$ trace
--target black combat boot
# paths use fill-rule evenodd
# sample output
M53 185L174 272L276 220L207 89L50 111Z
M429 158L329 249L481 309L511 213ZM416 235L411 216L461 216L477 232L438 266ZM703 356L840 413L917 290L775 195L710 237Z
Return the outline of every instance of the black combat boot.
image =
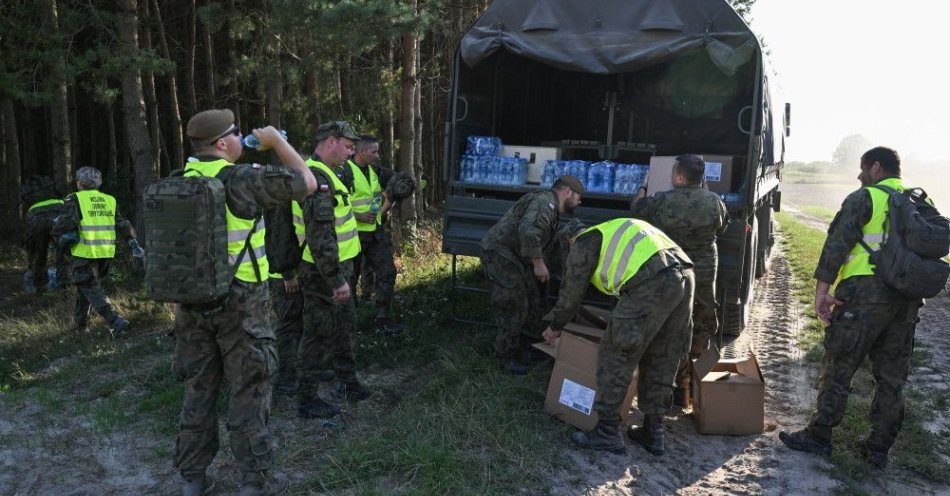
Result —
M247 472L242 475L241 486L239 492L239 496L273 496L284 494L287 490L289 486L289 480L286 474L282 472L274 470L254 472Z
M861 448L861 455L864 460L876 468L882 470L886 468L888 461L888 450L871 449L866 443Z
M662 415L646 414L642 426L632 426L628 429L627 434L631 439L639 444L650 453L656 456L662 455L665 451L664 430L662 424Z
M336 405L327 402L318 397L305 401L298 404L298 417L307 419L320 418L330 418L340 413L341 411L340 407Z
M626 450L620 428L620 422L615 420L600 420L593 430L589 431L578 431L572 434L572 440L575 445L583 448L610 452L616 454L626 454Z
M779 438L785 445L794 450L809 452L822 455L830 455L832 452L832 446L830 442L822 441L814 437L806 430L800 430L789 433L782 431L779 434Z

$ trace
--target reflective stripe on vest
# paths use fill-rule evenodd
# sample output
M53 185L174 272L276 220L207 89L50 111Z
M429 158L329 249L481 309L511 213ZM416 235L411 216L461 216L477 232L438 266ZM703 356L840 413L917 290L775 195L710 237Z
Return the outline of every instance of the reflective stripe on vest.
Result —
M321 171L330 178L334 192L335 203L334 212L335 219L334 223L338 246L339 258L340 262L355 258L360 252L360 246L357 225L352 208L347 198L345 185L328 166L311 158L307 160L307 166ZM309 246L305 246L302 257L306 262L315 263Z
M621 218L605 222L587 229L585 233L595 230L600 231L603 237L598 263L590 279L591 284L605 294L618 296L622 286L636 274L641 266L651 257L661 250L677 247L675 243L659 229L644 221L636 219Z
M247 282L263 282L256 276L251 252L256 258L261 277L267 277L269 265L266 257L265 244L265 224L264 219L260 219L256 224L254 220L243 219L233 215L226 203L227 242L229 261L232 266L238 264L235 277L240 280ZM197 176L214 177L225 168L234 165L226 160L222 159L210 162L188 162L185 166L184 176ZM238 256L244 248L248 236L250 236L250 245L239 261Z
M115 254L116 235L115 226L116 199L110 195L94 190L80 190L75 193L82 216L79 223L79 241L71 247L71 255L82 258L93 259L113 258Z
M864 241L874 251L878 250L883 240L885 232L884 228L889 209L888 200L888 193L879 189L870 186L864 188L869 192L872 202L872 214L870 220L862 228L862 236ZM856 243L849 254L847 261L839 268L838 281L842 281L850 277L874 274L874 267L870 262L870 254L860 243ZM904 187L900 178L889 178L876 183L899 191L903 191Z
M351 159L347 162L352 171L354 182L354 190L351 197L352 211L357 214L369 212L374 199L381 194L381 187L377 175L371 166L367 166L368 176L364 173L362 168L356 164ZM381 217L377 212L376 222L370 223L361 222L357 219L357 226L359 231L368 232L374 232L381 221Z
M28 208L28 212L34 209L34 208L38 208L50 205L60 205L64 204L64 201L60 199L49 199L47 200L41 201L34 204Z
M294 231L298 242L298 246L303 246L306 240L305 235L305 224L301 205L296 200L292 200L291 203L292 214Z

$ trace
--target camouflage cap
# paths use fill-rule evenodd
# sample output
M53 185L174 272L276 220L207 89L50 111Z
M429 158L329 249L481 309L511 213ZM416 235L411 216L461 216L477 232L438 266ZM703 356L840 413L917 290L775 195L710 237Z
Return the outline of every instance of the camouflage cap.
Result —
M320 125L316 131L315 142L319 142L331 137L341 137L349 139L355 142L359 140L360 136L348 122L344 121L331 121Z
M75 172L75 181L80 188L87 189L92 189L100 187L103 179L100 171L93 167L85 166L87 167L82 167Z
M555 184L555 186L558 182L565 185L575 192L582 195L585 193L585 189L583 185L579 179L574 176L570 175L566 175L559 177Z
M214 109L202 111L196 114L188 121L186 131L188 137L197 140L205 141L220 137L230 130L234 124L234 113L229 109Z

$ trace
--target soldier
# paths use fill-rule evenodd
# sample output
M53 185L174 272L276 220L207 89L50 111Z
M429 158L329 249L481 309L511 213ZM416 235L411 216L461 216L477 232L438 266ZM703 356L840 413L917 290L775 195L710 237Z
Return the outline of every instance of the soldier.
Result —
M338 391L344 397L362 401L372 393L358 381L355 371L355 309L351 295L352 260L360 253L357 225L347 188L331 168L343 165L353 152L354 143L359 137L348 122L332 121L317 127L315 151L307 163L319 186L317 191L296 208L294 218L303 221L306 240L302 258L300 283L304 294L303 331L298 348L298 415L303 418L330 417L340 412L339 407L325 401L319 396L320 383L332 377L328 372L335 371L340 381Z
M269 286L275 318L275 331L278 356L278 371L273 377L274 390L276 394L294 395L297 389L296 369L297 353L303 329L303 294L300 289L298 275L302 251L305 240L303 224L293 222L292 204L289 203L267 210L264 217L266 221L265 243L269 267Z
M862 240L874 250L880 246L885 230L888 207L886 192L870 186L878 184L902 191L900 159L896 151L885 147L869 149L861 158L859 179L863 187L848 195L830 226L816 270L815 310L820 319L826 324L823 361L816 409L805 428L794 432L779 432L780 440L792 449L827 455L832 451L832 432L844 416L853 375L866 357L870 358L875 387L869 418L871 429L861 449L862 456L873 466L883 470L887 466L888 453L901 427L904 409L903 387L909 373L916 324L922 300L911 300L887 286L875 274L875 266L870 263L868 251L860 244ZM834 297L827 291L836 280Z
M101 172L94 167L83 167L76 171L75 177L78 191L66 197L63 207L63 213L54 220L54 233L58 238L63 236L73 243L71 247L73 282L77 289L77 297L74 309L74 330L86 333L90 306L109 324L111 334L114 339L126 332L130 323L116 313L101 286L101 280L107 276L116 250L117 232L132 245L135 255L141 254L132 225L119 213L115 198L98 190L102 182Z
M393 319L392 304L396 275L391 246L383 222L384 216L392 208L393 203L384 191L394 172L390 169L376 166L379 161L379 142L375 137L363 135L356 141L354 157L341 168L344 183L350 186L352 207L357 223L361 248L360 254L354 261L354 274L350 281L351 288L355 291L361 272L361 266L371 272L374 284L373 293L376 308L374 326L390 336L403 332L406 328Z
M560 213L572 213L580 203L584 188L578 179L572 176L563 176L555 182L550 190L533 191L523 195L488 232L480 244L482 250L481 259L484 272L490 283L492 316L499 331L495 341L495 349L506 370L515 374L526 374L527 368L520 359L526 346L525 336L537 341L539 337L535 325L539 321L542 304L539 283L545 284L551 276L542 254L555 241Z
M626 434L652 454L660 455L664 452L663 415L669 409L670 391L679 362L689 346L694 280L690 258L663 232L646 222L638 219L614 219L589 228L576 237L567 259L565 274L551 324L542 334L546 342L552 345L562 329L577 313L589 283L603 293L619 298L599 347L597 377L599 396L594 405L599 420L594 430L574 432L572 439L578 446L617 453L625 453L619 411L635 369L639 368L638 407L644 414L643 426L630 428Z
M227 422L231 450L242 473L240 495L281 494L289 486L287 476L274 468L273 439L268 426L271 400L270 376L276 368L274 334L266 307L268 265L264 247L264 228L259 221L263 210L294 199L302 199L315 190L316 184L301 158L273 127L253 130L263 149L273 148L286 167L264 166L257 164L233 165L242 155L241 133L230 109L216 109L199 112L188 121L187 132L195 156L185 166L184 175L218 176L223 178L226 189L228 252L237 268L228 295L221 301L209 304L179 305L176 312L176 344L173 369L178 379L186 383L176 444L175 465L185 480L184 495L209 494L215 483L205 472L219 448L218 435L217 401L220 390L225 383L231 392Z
M632 216L646 220L663 231L684 250L694 264L695 290L692 309L694 323L691 346L687 357L682 361L676 376L676 386L673 391L673 403L679 407L688 407L689 375L689 359L695 359L708 348L711 339L718 331L717 303L715 294L718 259L716 240L724 231L727 225L727 209L718 195L703 188L705 164L699 156L688 154L677 157L672 172L673 190L658 193L651 197L645 197L646 186L640 187L632 211Z
M54 218L62 214L64 202L51 176L32 176L24 180L20 188L21 203L28 208L25 218L26 233L25 244L29 269L24 278L24 289L27 294L42 293L46 288L48 280L47 269L47 260L50 243L56 247L56 286L61 289L69 285L69 262L63 251L59 249L52 232Z

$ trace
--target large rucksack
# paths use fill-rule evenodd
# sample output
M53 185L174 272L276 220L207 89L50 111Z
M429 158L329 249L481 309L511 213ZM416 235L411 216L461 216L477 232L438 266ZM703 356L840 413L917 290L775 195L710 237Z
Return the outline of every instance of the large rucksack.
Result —
M906 296L913 299L933 297L945 288L950 272L950 264L941 259L950 253L950 220L941 215L929 200L926 192L919 188L911 188L901 192L883 185L872 185L888 194L888 214L885 222L884 237L879 250L873 250L862 240L861 245L870 253L870 263L876 266L875 272L885 283Z
M157 301L195 304L216 302L227 295L235 270L229 260L227 245L226 197L224 183L232 168L224 168L216 177L176 175L159 180L147 186L144 191L144 220L146 247L145 280L148 297ZM244 246L245 252L249 247L250 235ZM243 257L243 250L237 259Z

